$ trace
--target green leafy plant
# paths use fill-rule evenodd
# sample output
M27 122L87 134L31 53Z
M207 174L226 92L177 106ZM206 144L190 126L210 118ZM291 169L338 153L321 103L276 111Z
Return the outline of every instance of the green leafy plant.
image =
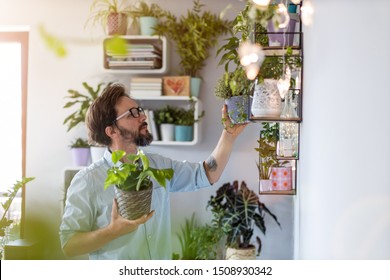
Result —
M174 115L174 124L179 125L183 125L188 126L192 125L200 120L205 115L205 111L203 110L200 115L198 115L195 119L195 105L196 101L195 100L191 98L189 102L190 102L190 108L186 109L187 108L180 107L176 108L176 111Z
M175 115L177 111L177 107L167 105L163 107L155 110L154 113L155 120L156 124L164 124L162 123L174 124L175 120Z
M181 256L175 253L173 259L194 260L212 260L217 258L218 253L218 249L219 242L223 235L222 230L207 224L201 226L197 223L195 218L195 214L193 214L190 219L185 219L184 226L181 226L181 231L176 235L178 236L181 248Z
M234 96L247 95L251 95L254 86L254 82L248 79L246 75L245 70L241 67L237 67L235 71L231 72L225 72L219 79L216 84L214 92L216 97L223 99L228 99Z
M167 11L165 19L161 20L155 28L156 34L165 36L176 42L176 51L180 57L180 66L182 69L183 75L188 75L192 77L199 77L201 71L205 65L205 61L209 56L210 49L216 45L218 36L227 33L231 26L231 22L227 20L222 20L219 16L214 14L209 11L201 11L205 5L198 0L194 1L193 8L179 18L178 18Z
M88 84L87 82L83 82L82 85L86 91L86 93L81 93L80 91L71 89L68 90L68 96L64 97L71 100L64 105L63 108L69 108L77 106L79 107L71 114L65 118L63 124L68 126L67 132L76 126L81 123L85 122L86 113L88 109L93 102L98 96L102 88L105 83L99 83L95 89ZM107 83L106 87L111 85L113 83Z
M90 7L90 16L86 22L85 27L89 24L93 26L100 23L104 30L105 29L109 15L113 13L122 13L126 15L130 15L131 9L126 0L94 0Z
M106 179L104 185L104 189L106 189L112 185L116 185L120 189L127 191L137 191L146 189L152 187L152 179L156 180L161 186L166 187L166 180L171 180L174 172L172 168L164 169L159 169L153 168L149 165L149 161L146 155L139 149L137 154L128 154L126 157L126 152L122 150L117 150L112 152L112 160L115 165L108 169ZM122 158L123 162L119 163Z
M255 246L251 242L255 227L259 229L264 235L266 234L265 215L267 214L280 226L276 216L270 211L254 192L247 187L244 180L239 187L238 181L234 181L233 184L227 183L223 184L217 191L215 196L211 196L208 204L215 218L214 222L222 228L227 238L226 243L227 247L240 248L249 248ZM262 245L260 237L256 235L257 247L257 255L260 254Z
M81 138L76 138L72 143L71 141L70 147L73 148L89 148L90 146L87 139Z
M132 7L130 13L129 11L129 15L133 20L137 20L141 17L151 17L160 18L164 17L166 13L158 4L154 3L149 4L142 0L140 0L135 3Z
M36 178L32 177L25 177L20 181L16 181L12 188L9 189L8 192L3 194L4 195L2 196L7 198L4 203L0 203L3 209L3 211L0 222L0 236L1 240L0 245L0 259L2 259L3 255L3 249L5 244L7 240L7 228L8 228L12 225L14 221L10 219L7 218L7 214L14 199L21 188L26 184Z
M262 123L263 128L260 133L260 137L257 141L260 147L254 149L259 153L259 161L257 164L260 179L269 179L270 177L272 167L279 167L284 165L288 163L288 161L280 161L277 157L277 143L279 140L279 124L270 122L271 123Z

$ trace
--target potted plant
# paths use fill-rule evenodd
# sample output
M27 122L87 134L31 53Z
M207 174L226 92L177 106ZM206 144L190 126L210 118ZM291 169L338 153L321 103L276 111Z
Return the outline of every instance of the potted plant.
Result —
M203 111L196 118L195 113L195 105L196 101L190 97L190 108L187 109L183 107L177 108L174 115L175 133L175 141L193 141L193 125L197 122L204 116L205 112Z
M8 219L8 212L14 199L17 195L20 189L26 184L31 181L35 179L34 177L25 177L20 181L16 181L12 188L10 188L7 192L2 195L2 197L6 198L6 199L1 205L3 209L3 212L1 216L0 225L0 258L2 261L4 254L4 247L8 241L8 229L14 224L14 220Z
M72 156L73 162L75 166L84 166L88 165L90 158L90 145L88 144L88 140L83 138L76 138L70 145Z
M154 110L154 119L159 128L159 135L161 136L161 140L164 141L174 141L175 127L175 115L177 111L177 108L169 105L164 106L164 107Z
M159 5L155 3L150 4L150 5L143 0L139 0L141 1L136 2L132 8L129 14L133 21L133 23L140 26L141 35L153 35L154 31L154 28L157 24L159 19L165 16L165 11L161 9Z
M166 180L171 180L173 176L173 169L160 169L152 168L146 155L139 149L137 154L130 154L126 155L126 152L122 150L117 150L112 152L112 160L114 164L107 172L107 176L104 185L104 190L113 185L114 185L119 211L122 217L132 220L136 219L150 212L151 196L152 195L153 183L152 179L162 186L166 188Z
M87 26L90 22L93 25L100 23L105 31L107 28L108 35L126 35L127 31L128 21L128 17L131 10L129 6L127 5L125 0L94 0L90 7L90 16L86 23Z
M217 38L230 30L231 22L227 20L222 20L219 16L214 14L209 11L201 11L204 6L199 0L195 0L192 10L188 10L187 15L183 15L178 18L167 11L166 17L158 23L155 29L157 34L166 36L175 42L176 46L176 51L180 57L180 66L182 71L182 75L186 75L191 77L191 95L198 97L201 79L200 72L205 65L205 61L209 56L209 51L218 43Z
M228 115L232 121L232 124L237 123L244 123L248 122L249 116L248 112L250 95L251 95L254 83L246 77L245 71L242 67L238 66L234 71L230 72L226 72L221 76L217 82L214 92L216 97L219 98L224 99L225 104L227 104Z
M106 87L111 85L113 83L109 82L103 89L104 83L100 83L94 88L86 82L83 82L82 85L85 91L86 92L80 92L79 90L69 89L68 94L65 98L70 99L63 107L64 109L78 107L75 111L66 117L63 124L68 126L67 130L68 132L75 127L80 124L85 123L86 114L89 108L93 102ZM90 148L91 154L91 158L92 162L94 162L101 158L106 148L93 142Z
M260 183L259 181L260 188L260 192L265 192L273 190L273 177L275 177L275 168L283 167L289 162L279 160L277 154L277 147L279 139L279 123L267 123L269 122L261 124L264 126L260 133L260 137L257 141L260 147L254 149L259 153L259 161L257 165L259 173Z
M216 223L220 225L223 229L226 236L226 259L255 259L256 253L256 247L252 242L252 238L256 227L264 234L266 233L265 216L267 214L280 226L276 216L260 201L258 195L248 188L243 180L239 186L238 181L234 181L233 184L227 183L223 184L217 191L215 196L211 196L208 205L213 213ZM262 245L260 237L256 235L257 247L257 255L260 254Z

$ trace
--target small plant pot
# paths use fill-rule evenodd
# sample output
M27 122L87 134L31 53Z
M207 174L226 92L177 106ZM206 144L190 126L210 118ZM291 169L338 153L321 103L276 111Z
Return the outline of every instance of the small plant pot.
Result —
M253 245L253 247L245 248L240 248L236 249L236 248L227 247L226 251L226 255L225 259L228 260L255 260L256 258L256 249Z
M281 104L281 99L277 85L277 80L273 79L264 79L263 83L255 85L255 89L253 94L253 98L251 106L251 112L254 117L279 117L281 113L282 109Z
M270 179L260 179L259 182L260 188L260 192L267 192L272 191L272 180Z
M273 167L271 173L272 186L272 190L292 190L292 167Z
M175 141L192 141L193 139L193 127L192 125L188 126L184 125L176 125L175 128Z
M90 148L73 148L71 149L73 164L76 166L86 166L89 164L90 156Z
M248 110L249 106L249 96L245 95L241 95L243 96L234 96L230 98L225 100L225 104L227 105L228 115L233 124L240 124L249 122Z
M290 20L287 26L288 27L276 29L271 20L268 24L267 29L269 33L268 35L269 41L269 46L293 46L295 29L297 21L290 15Z
M153 28L157 25L158 21L159 20L155 17L140 17L140 29L141 35L149 36L154 34L154 30Z
M134 220L139 218L144 215L149 213L151 204L152 193L153 187L144 190L136 191L125 191L120 189L115 186L115 196L117 200L118 207L120 215L125 218L129 220Z
M107 23L108 35L126 35L127 31L127 23L128 23L127 19L127 15L123 13L112 13L108 16L107 21Z
M161 140L164 141L174 141L175 131L175 126L174 124L162 123L164 124L160 124L160 130Z
M191 96L196 97L198 98L200 94L200 89L202 80L200 78L196 77L191 77L190 82L191 92Z

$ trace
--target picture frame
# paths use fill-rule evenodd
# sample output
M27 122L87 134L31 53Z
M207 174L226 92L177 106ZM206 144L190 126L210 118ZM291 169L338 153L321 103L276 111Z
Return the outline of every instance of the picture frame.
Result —
M190 96L190 76L167 76L163 77L163 95L168 96Z

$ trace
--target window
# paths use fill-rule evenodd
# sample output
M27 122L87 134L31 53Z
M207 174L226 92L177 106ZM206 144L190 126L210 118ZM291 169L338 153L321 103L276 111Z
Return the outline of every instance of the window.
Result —
M13 186L15 182L25 176L26 142L26 126L27 82L28 50L28 31L4 31L0 29L0 112L0 126L2 130L0 138L0 146L2 150L0 185L0 194L5 192ZM24 199L24 189L23 189L14 200L8 213L10 219L13 219L18 224L23 226ZM15 238L23 237L23 228L19 235L19 227L13 227L18 229L15 233ZM4 213L3 209L1 206L0 215Z

